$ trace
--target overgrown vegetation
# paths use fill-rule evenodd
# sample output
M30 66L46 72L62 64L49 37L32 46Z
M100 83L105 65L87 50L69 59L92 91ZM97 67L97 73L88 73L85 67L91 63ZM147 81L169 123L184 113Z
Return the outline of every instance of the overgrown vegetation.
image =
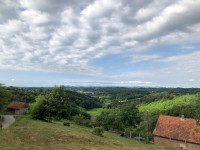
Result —
M79 125L84 126L90 127L91 126L90 121L90 120L85 118L83 115L79 114L73 117L73 122L74 120L75 124Z
M95 127L92 132L94 134L98 136L104 137L103 136L104 128L100 127Z

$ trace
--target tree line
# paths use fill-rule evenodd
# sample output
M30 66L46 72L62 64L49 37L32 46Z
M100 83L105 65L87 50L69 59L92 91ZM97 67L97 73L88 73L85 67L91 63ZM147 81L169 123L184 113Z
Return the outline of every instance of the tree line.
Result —
M10 87L6 87L1 84L0 85L0 110L1 112L5 110L7 104L13 101L17 101L29 103L29 104L41 101L43 101L39 99L50 99L49 95L50 96L52 96L58 89L62 90L66 100L67 102L68 100L71 107L71 112L72 114L76 114L81 108L88 109L97 108L102 107L102 102L99 101L99 99L80 93L67 90L66 90L64 86L51 88L26 88ZM55 97L55 101L57 98L58 97Z

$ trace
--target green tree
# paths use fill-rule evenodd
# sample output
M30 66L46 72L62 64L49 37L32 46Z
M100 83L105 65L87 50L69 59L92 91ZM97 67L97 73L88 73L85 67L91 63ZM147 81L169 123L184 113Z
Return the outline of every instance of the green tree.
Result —
M123 122L121 120L120 110L118 109L111 109L104 111L96 118L96 122L97 126L101 126L106 130L113 130L117 129L120 130L124 130L123 126Z
M69 100L69 98L68 98L64 89L64 86L60 86L62 87L56 88L50 93L49 98L49 116L59 120L62 118L70 119L68 118L70 118L71 108Z
M31 110L30 112L32 117L36 119L43 120L47 120L48 114L49 114L48 110L49 102L48 104L48 100L44 95L40 95L36 98L36 102L32 104L31 105Z
M43 96L41 95L36 98L36 101L33 105L32 103L31 112L31 116L34 118L42 120L46 120L49 122L53 119L59 120L62 118L69 119L70 117L71 108L70 106L69 99L66 95L64 88L64 86L61 86L61 87L53 89L50 94L47 94Z
M134 129L132 128L136 128L136 124L137 125L140 123L141 119L140 114L139 116L139 111L135 104L133 103L129 104L127 104L122 108L121 113L121 120L123 124L124 128L130 130L130 131ZM130 134L130 139L131 137L131 132Z
M125 128L131 128L131 127L135 128L137 124L139 124L141 120L139 113L139 111L135 104L133 103L129 104L127 104L122 108L121 113L121 121L122 121Z
M1 112L5 110L5 107L11 95L11 93L6 89L8 88L4 87L1 83L0 86L0 113L3 113Z

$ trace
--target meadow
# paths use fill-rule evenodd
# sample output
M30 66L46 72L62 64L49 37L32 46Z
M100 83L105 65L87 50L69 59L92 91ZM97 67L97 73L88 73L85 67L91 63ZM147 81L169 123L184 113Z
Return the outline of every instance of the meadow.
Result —
M56 150L54 149L63 150L112 150L110 149L117 150L123 150L121 149L130 150L171 150L174 148L166 147L160 147L148 144L145 144L135 140L121 137L117 134L109 132L104 132L104 137L100 137L95 135L90 132L94 129L76 125L71 122L70 126L63 126L63 121L54 121L53 123L49 123L37 120L33 120L28 115L23 117L17 117L15 123L8 128L4 129L0 131L0 149L3 150Z

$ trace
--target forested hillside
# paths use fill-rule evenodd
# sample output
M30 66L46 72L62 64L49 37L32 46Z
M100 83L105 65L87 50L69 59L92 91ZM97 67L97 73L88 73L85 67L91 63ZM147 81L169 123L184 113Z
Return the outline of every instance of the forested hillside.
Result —
M15 101L19 101L23 102L32 103L36 101L36 98L40 95L44 95L52 93L50 92L55 88L22 88L12 87L8 87L7 90L10 91L11 94L9 95L11 96L8 102ZM76 91L65 90L65 92L67 95L71 104L76 105L82 107L86 109L89 109L101 107L102 104L101 103L98 98L95 98L88 95L86 95L82 93L74 92Z
M79 93L72 91L67 90L66 93L67 97L70 99L71 103L75 104L83 108L88 109L97 108L102 107L102 104L98 98L92 97L91 96L80 93Z

